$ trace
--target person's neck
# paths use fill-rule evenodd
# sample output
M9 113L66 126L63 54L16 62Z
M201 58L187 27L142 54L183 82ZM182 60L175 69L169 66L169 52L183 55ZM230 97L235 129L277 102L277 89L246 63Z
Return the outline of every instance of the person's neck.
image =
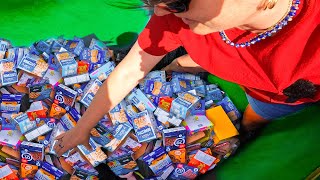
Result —
M243 24L244 25L237 27L240 29L246 30L255 33L260 33L273 26L281 20L287 14L289 6L289 3L293 0L278 0L277 4L271 9L268 9L264 10L261 8L257 7L257 11L252 16L247 19L247 23Z

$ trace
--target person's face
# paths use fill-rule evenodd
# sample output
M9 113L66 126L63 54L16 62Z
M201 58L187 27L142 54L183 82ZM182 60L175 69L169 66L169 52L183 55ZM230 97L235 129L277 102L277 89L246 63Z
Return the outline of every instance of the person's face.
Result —
M183 22L188 25L193 32L203 35L240 26L244 24L249 15L255 12L252 10L242 11L248 7L243 5L246 3L251 0L191 0L188 11L180 13L174 13L174 15L182 19ZM161 7L165 6L164 2L154 6L154 12L157 16L161 16L173 13Z

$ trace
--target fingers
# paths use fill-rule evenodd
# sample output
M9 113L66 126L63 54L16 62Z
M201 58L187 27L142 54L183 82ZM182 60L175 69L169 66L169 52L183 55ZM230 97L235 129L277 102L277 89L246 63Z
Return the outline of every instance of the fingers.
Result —
M55 152L58 157L60 157L61 156L71 148L69 143L61 141L62 140L55 140L54 147Z
M61 140L65 135L65 133L63 133L59 135L54 139L57 140Z

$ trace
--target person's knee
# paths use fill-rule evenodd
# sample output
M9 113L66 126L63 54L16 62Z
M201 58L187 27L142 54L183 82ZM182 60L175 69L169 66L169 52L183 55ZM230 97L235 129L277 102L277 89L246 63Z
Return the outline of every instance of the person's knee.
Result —
M246 109L243 115L243 118L241 123L242 127L246 129L247 130L251 130L256 129L265 125L271 121L269 120L267 120L262 117L254 111L250 104L249 104Z

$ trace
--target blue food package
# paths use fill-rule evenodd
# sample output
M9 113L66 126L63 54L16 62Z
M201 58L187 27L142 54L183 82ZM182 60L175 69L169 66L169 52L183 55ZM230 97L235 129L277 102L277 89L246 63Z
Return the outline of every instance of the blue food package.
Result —
M221 90L218 88L214 88L216 89L208 90L207 92L207 96L205 98L206 100L221 101L223 99L223 95Z
M183 92L184 92L188 91L192 89L191 80L183 79L179 78L175 77L177 78L173 78L171 81L172 88L174 93Z
M143 111L139 113L134 117L132 124L133 122L133 126L136 133L137 138L139 142L145 142L153 140L157 138L156 130L155 129L153 120L150 116L148 111Z
M43 77L45 74L49 66L43 59L36 55L30 54L28 54L22 58L20 63L19 63L17 68L23 70L39 77Z
M129 117L126 112L125 109L126 109L126 105L125 101L122 101L112 109L109 113L111 120L113 124L114 125L118 125L116 124L127 122L129 121Z
M178 78L183 79L195 81L196 80L201 80L200 76L194 75L195 74L186 73L176 72L172 72L172 79L174 78Z
M79 150L86 158L90 163L91 165L95 167L102 163L106 162L107 156L101 149L101 148L102 147L97 144L90 138L89 141L89 145L91 146L92 150L88 150L84 145L79 145L77 146Z
M105 80L110 75L113 70L114 70L115 66L114 62L110 61L109 61L102 66L90 73L90 78L93 79L99 79L101 81Z
M74 58L70 58L68 59L64 59L59 61L59 65L61 69L61 73L62 77L72 76L77 75L78 65L78 64Z
M90 49L106 50L108 49L108 48L105 43L101 41L94 38L92 38L92 39L89 46Z
M112 133L105 129L99 124L98 124L91 130L90 135L91 133L91 138L97 143L102 146L104 146L108 144L114 137L113 137Z
M139 82L139 87L142 91L143 89L144 91L145 85L146 80L153 80L162 82L166 82L166 76L165 71L152 71L150 72L146 75L144 79Z
M3 112L16 112L16 113L20 111L20 104L22 99L22 95L20 94L2 94L1 100L0 111Z
M146 80L145 84L144 85L145 87L144 92L147 94L157 96L161 96L159 97L165 96L169 96L171 97L173 93L172 87L170 82L164 82L153 80Z
M163 179L168 179L166 178L170 175L174 168L171 160L169 156L168 156L163 148L164 147L159 147L159 148L148 154L143 157L143 161L147 163L156 176L160 176Z
M25 141L23 141L20 145L20 154L21 162L29 164L37 165L38 167L41 166L42 163L44 159L44 145Z
M68 130L73 129L71 128L75 127L78 121L81 117L81 115L73 108L71 108L66 114L61 117L60 122L65 129Z
M106 56L106 52L105 50L101 50L95 49L84 48L79 57L81 59L79 60L84 60L90 63L91 64L103 64L105 62Z
M189 180L194 179L198 176L199 172L199 169L194 167L189 166L185 164L175 164L175 168L169 178L170 179L174 179Z
M205 110L206 112L205 104L205 100L201 99L203 100L200 100L199 102L192 112L192 115L204 115L206 114Z
M63 171L62 171L50 164L46 162L43 162L40 169L37 172L34 177L34 180L47 180L60 179L63 175Z
M241 114L234 104L228 96L225 96L223 99L216 104L216 105L220 106L218 105L222 106L222 107L230 119L230 120L234 121L241 118L242 116Z
M36 123L35 121L31 121L26 113L18 113L20 114L16 115L13 117L14 121L16 124L17 129L23 134L24 134L33 129L36 128Z
M59 84L55 89L54 103L55 103L67 110L68 110L74 105L76 97L77 97L78 93L72 89L62 84Z
M114 137L107 145L103 146L109 151L112 152L116 150L120 145L124 139L125 139L132 129L132 127L130 123L128 122L124 123L123 123L116 125L115 129L114 127L113 136Z
M35 85L31 85L29 88L29 101L31 102L43 100L49 98L52 91L52 85L50 84L37 84Z
M18 77L15 62L14 60L4 59L0 59L0 81L3 86L8 85L14 84L14 83L18 82Z
M40 41L36 44L35 48L40 52L47 52L45 53L50 54L51 46L50 44L44 41Z
M107 164L110 168L117 176L121 175L125 175L131 172L137 171L139 169L137 164L133 158L132 158L131 154L127 154L110 160L108 160Z
M72 53L77 55L78 56L79 56L85 47L84 42L81 40L68 40L65 45L64 47L70 52L72 52Z
M175 128L171 128L163 130L163 144L167 152L172 151L170 150L182 149L186 147L186 137L187 133L185 128L183 127L177 127Z
M194 88L196 91L196 95L202 97L206 97L207 93L206 92L206 86L204 85L200 85L202 86L198 86Z
M98 91L98 90L102 84L102 82L97 79L92 79L86 86L84 90L84 92L82 97L80 101L81 103L87 107L89 106L95 95Z
M130 102L141 111L147 110L151 112L153 112L156 108L155 106L146 96L140 89L134 88L131 92L127 97Z

